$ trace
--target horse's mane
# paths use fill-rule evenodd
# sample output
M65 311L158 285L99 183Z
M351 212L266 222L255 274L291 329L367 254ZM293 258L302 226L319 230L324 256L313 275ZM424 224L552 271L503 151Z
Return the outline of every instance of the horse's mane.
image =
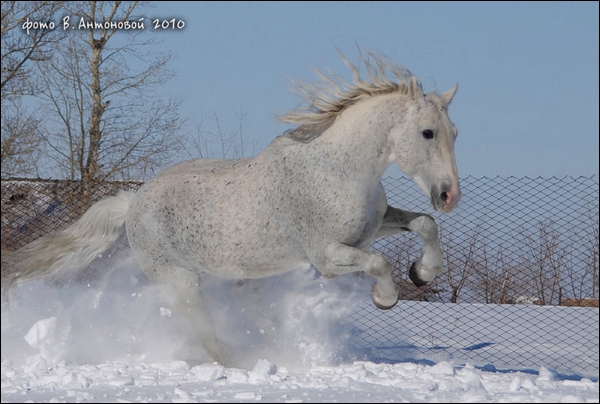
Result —
M356 66L349 62L343 53L339 51L345 64L352 73L353 83L348 83L344 79L328 70L326 74L313 68L314 73L321 79L320 83L295 82L296 86L294 90L307 104L299 107L283 115L276 117L279 121L292 124L307 125L314 127L327 127L332 123L336 116L350 106L364 99L378 95L398 92L404 94L423 94L421 86L416 77L407 69L381 54L375 54L369 51L362 52L359 48L360 60L368 72L368 80L363 80L360 75L360 64ZM394 76L396 81L388 77L387 72Z

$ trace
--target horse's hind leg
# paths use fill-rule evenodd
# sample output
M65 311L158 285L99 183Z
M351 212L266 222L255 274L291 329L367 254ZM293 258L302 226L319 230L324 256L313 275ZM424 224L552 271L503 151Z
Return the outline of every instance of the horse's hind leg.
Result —
M422 286L433 280L438 273L443 269L443 259L439 237L438 227L434 219L429 214L406 211L395 208L388 205L382 225L378 232L377 237L383 237L408 231L412 231L418 234L423 241L422 253L420 257L411 267L409 271L409 277L416 286Z
M206 309L203 297L200 288L200 277L198 273L179 267L162 267L157 270L152 269L145 271L150 280L158 284L164 285L170 288L174 296L177 309L189 319L204 348L211 357L212 360L216 361L225 366L229 366L229 359L221 345L217 339L212 321ZM187 359L196 360L196 358L185 358Z

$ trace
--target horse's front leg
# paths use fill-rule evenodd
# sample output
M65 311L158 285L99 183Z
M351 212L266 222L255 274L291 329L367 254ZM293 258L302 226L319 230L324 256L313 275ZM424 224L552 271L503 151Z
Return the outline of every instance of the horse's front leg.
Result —
M392 278L392 266L381 254L374 252L366 251L339 243L331 243L326 247L318 269L325 275L337 275L355 272L361 270L374 277L377 281L374 286L372 298L376 306L381 309L389 309L395 306L398 300L399 293L399 289Z
M409 273L409 277L416 286L422 286L433 280L438 273L443 269L443 259L439 237L438 227L434 219L429 214L406 211L395 208L388 205L382 224L376 236L378 238L410 231L417 233L421 238L423 242L422 252L420 257L416 262L412 264Z

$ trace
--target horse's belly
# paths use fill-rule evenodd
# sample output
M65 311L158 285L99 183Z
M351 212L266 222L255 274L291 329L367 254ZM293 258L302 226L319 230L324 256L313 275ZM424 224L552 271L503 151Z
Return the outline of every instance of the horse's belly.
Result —
M248 262L237 264L233 263L217 265L203 265L195 269L201 272L207 272L218 277L230 279L257 279L281 274L296 269L309 267L310 263L307 259L303 260L291 258L277 262L273 261L263 263L257 262L253 264Z
M191 245L189 251L190 265L197 266L198 270L209 272L217 276L236 279L242 279L259 278L283 273L308 263L308 259L302 250L287 237L276 233L269 234L249 228L245 228L236 233L218 236L213 234L210 240L203 243L201 248Z

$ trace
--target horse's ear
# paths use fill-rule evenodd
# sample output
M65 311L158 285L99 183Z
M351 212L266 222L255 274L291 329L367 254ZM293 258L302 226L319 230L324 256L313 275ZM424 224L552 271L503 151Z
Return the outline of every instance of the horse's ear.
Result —
M412 99L417 99L423 96L424 94L421 85L418 81L416 77L414 75L410 77L408 85L408 93Z
M458 88L458 82L453 88L447 91L440 95L441 100L447 105L449 105L453 98Z

